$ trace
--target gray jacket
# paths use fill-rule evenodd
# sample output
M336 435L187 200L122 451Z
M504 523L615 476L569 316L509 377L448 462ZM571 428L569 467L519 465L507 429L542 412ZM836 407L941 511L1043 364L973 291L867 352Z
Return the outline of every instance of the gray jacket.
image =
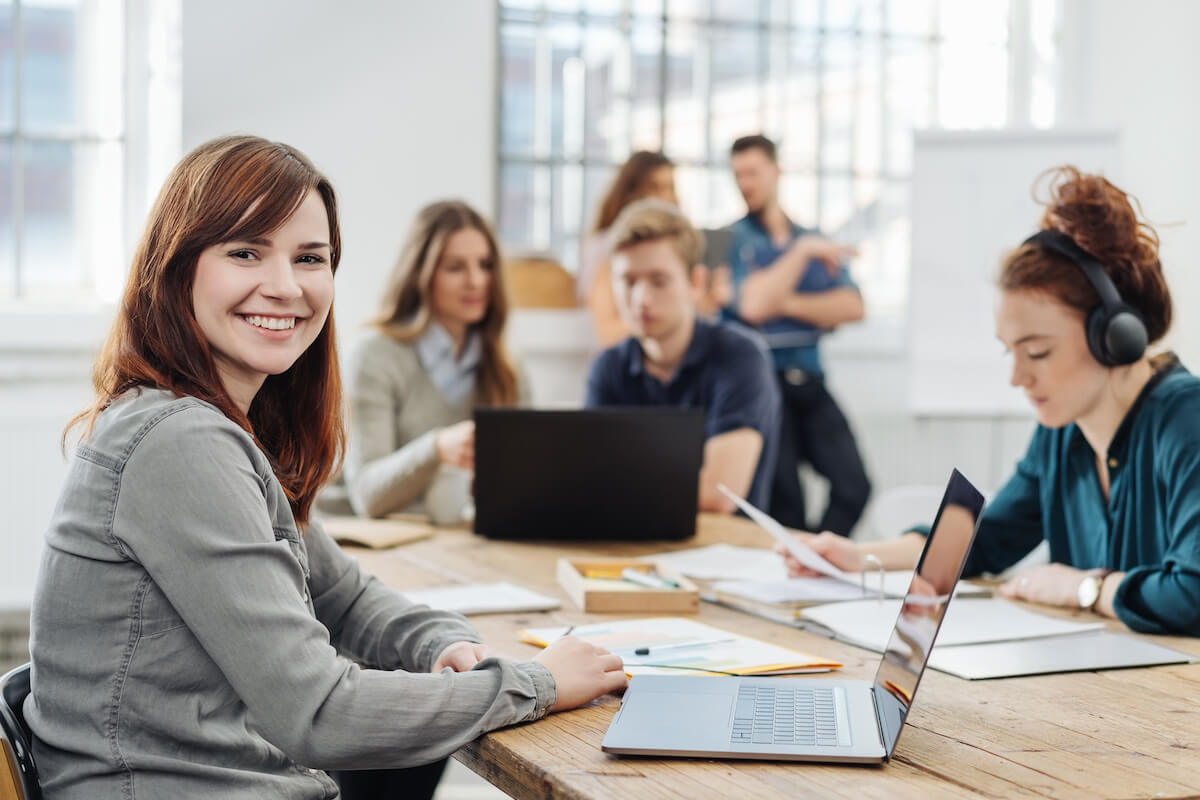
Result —
M445 645L457 640L480 640L463 617L411 603L360 571L316 523L299 533L282 487L253 438L208 403L145 389L120 399L101 414L90 437L77 448L48 531L32 612L32 694L25 707L46 797L97 800L172 797L275 798L335 798L338 790L323 770L412 766L442 758L487 730L543 716L555 700L554 680L542 664L489 658L467 673L426 673Z

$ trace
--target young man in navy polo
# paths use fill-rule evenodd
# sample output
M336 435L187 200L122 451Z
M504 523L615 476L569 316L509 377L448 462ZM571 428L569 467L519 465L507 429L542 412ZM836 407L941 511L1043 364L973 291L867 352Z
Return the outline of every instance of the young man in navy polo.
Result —
M870 495L870 484L853 433L838 404L826 388L819 350L820 337L843 323L859 320L865 314L862 299L843 262L854 252L792 222L779 205L778 188L780 174L774 142L759 134L738 139L732 146L731 164L749 213L733 225L728 261L736 293L732 309L737 318L762 332L771 354L782 400L781 431L770 513L784 525L805 530L829 530L847 537L860 518ZM810 527L797 465L805 460L830 482L829 504L815 527Z
M705 321L696 315L696 301L703 294L707 276L702 262L703 237L675 206L651 198L629 205L616 220L611 230L611 274L617 310L633 336L599 354L588 379L587 406L670 406L706 409L706 437L699 489L699 510L731 513L736 507L716 486L723 484L762 508L768 506L778 428L779 394L764 345L754 333L734 323Z

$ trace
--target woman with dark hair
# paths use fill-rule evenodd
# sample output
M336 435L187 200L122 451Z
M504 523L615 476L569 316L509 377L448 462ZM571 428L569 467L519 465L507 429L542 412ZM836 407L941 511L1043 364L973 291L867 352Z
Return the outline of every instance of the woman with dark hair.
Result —
M384 292L381 311L374 323L377 332L360 346L352 365L349 447L345 475L349 499L356 514L375 517L402 510L428 512L437 523L460 522L469 505L474 446L473 409L478 406L510 406L529 402L528 389L504 346L507 302L497 243L490 225L472 208L458 200L432 203L418 212Z
M1170 353L1148 356L1144 348L1164 336L1172 320L1172 302L1159 260L1157 234L1138 218L1132 198L1102 177L1065 167L1050 172L1049 199L1040 230L1006 258L1000 274L995 330L1013 358L1011 384L1025 390L1040 423L1016 472L986 508L964 575L1001 571L1016 563L1044 539L1049 543L1050 563L1022 572L1000 588L1004 595L1044 604L1090 610L1143 632L1200 635L1200 409L1200 382ZM891 567L912 567L922 546L922 534L911 531L895 541L860 546L829 534L806 537L811 546L844 569L856 569L869 552ZM789 559L789 569L800 575L802 567Z
M139 244L116 322L95 366L96 402L75 420L83 429L48 530L31 614L32 694L25 707L45 797L98 799L135 797L334 798L339 788L325 771L406 767L436 762L487 730L577 705L626 683L619 658L577 640L564 639L526 663L495 658L464 618L413 604L361 572L310 516L314 496L341 456L343 431L331 304L341 248L334 189L300 152L256 137L230 137L206 143L187 155L166 180Z
M580 268L576 282L579 299L587 305L591 314L595 337L600 348L607 348L630 334L620 319L616 309L607 258L608 248L607 234L622 210L635 201L648 197L655 197L678 206L674 180L674 163L660 152L637 151L631 155L621 167L601 202L593 227L582 248Z

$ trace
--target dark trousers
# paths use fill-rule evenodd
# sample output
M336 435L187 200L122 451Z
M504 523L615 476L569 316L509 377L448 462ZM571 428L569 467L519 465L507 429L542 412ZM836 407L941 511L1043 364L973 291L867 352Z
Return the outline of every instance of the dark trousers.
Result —
M806 530L828 530L847 537L861 516L869 498L871 486L849 424L821 378L794 369L777 373L782 402L781 434L771 496L770 513L785 526ZM810 527L806 512L804 493L798 474L798 464L805 461L830 482L830 502L817 526Z
M447 758L431 764L401 769L334 771L329 773L339 785L341 800L430 800L433 796L447 763Z

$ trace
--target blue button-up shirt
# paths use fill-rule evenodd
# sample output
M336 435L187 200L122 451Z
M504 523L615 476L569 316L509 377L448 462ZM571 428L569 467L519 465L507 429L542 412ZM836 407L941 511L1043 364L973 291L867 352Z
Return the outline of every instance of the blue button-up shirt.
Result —
M754 333L732 323L710 323L697 318L692 339L675 374L665 384L645 370L642 349L636 339L630 338L601 353L593 365L588 379L587 406L668 406L705 409L705 438L744 428L754 429L764 437L762 451L747 499L761 508L767 508L777 448L780 408L779 392L762 343Z
M1200 382L1172 357L1166 358L1122 422L1106 454L1110 480L1109 498L1105 499L1098 478L1094 452L1075 423L1056 429L1039 426L1015 474L987 507L964 573L999 572L1017 562L1044 538L1049 542L1051 561L1082 569L1109 568L1126 573L1113 602L1118 618L1134 631L1200 635Z
M788 242L777 246L757 217L749 215L733 224L727 260L735 290L734 310L736 308L742 284L753 271L769 267L782 256L796 239L816 232L791 223L792 234ZM769 347L776 370L798 368L808 373L820 376L824 373L819 351L819 339L827 331L809 323L781 316L758 327ZM842 287L857 288L845 266L833 276L821 261L811 260L794 289L798 292L819 293Z

